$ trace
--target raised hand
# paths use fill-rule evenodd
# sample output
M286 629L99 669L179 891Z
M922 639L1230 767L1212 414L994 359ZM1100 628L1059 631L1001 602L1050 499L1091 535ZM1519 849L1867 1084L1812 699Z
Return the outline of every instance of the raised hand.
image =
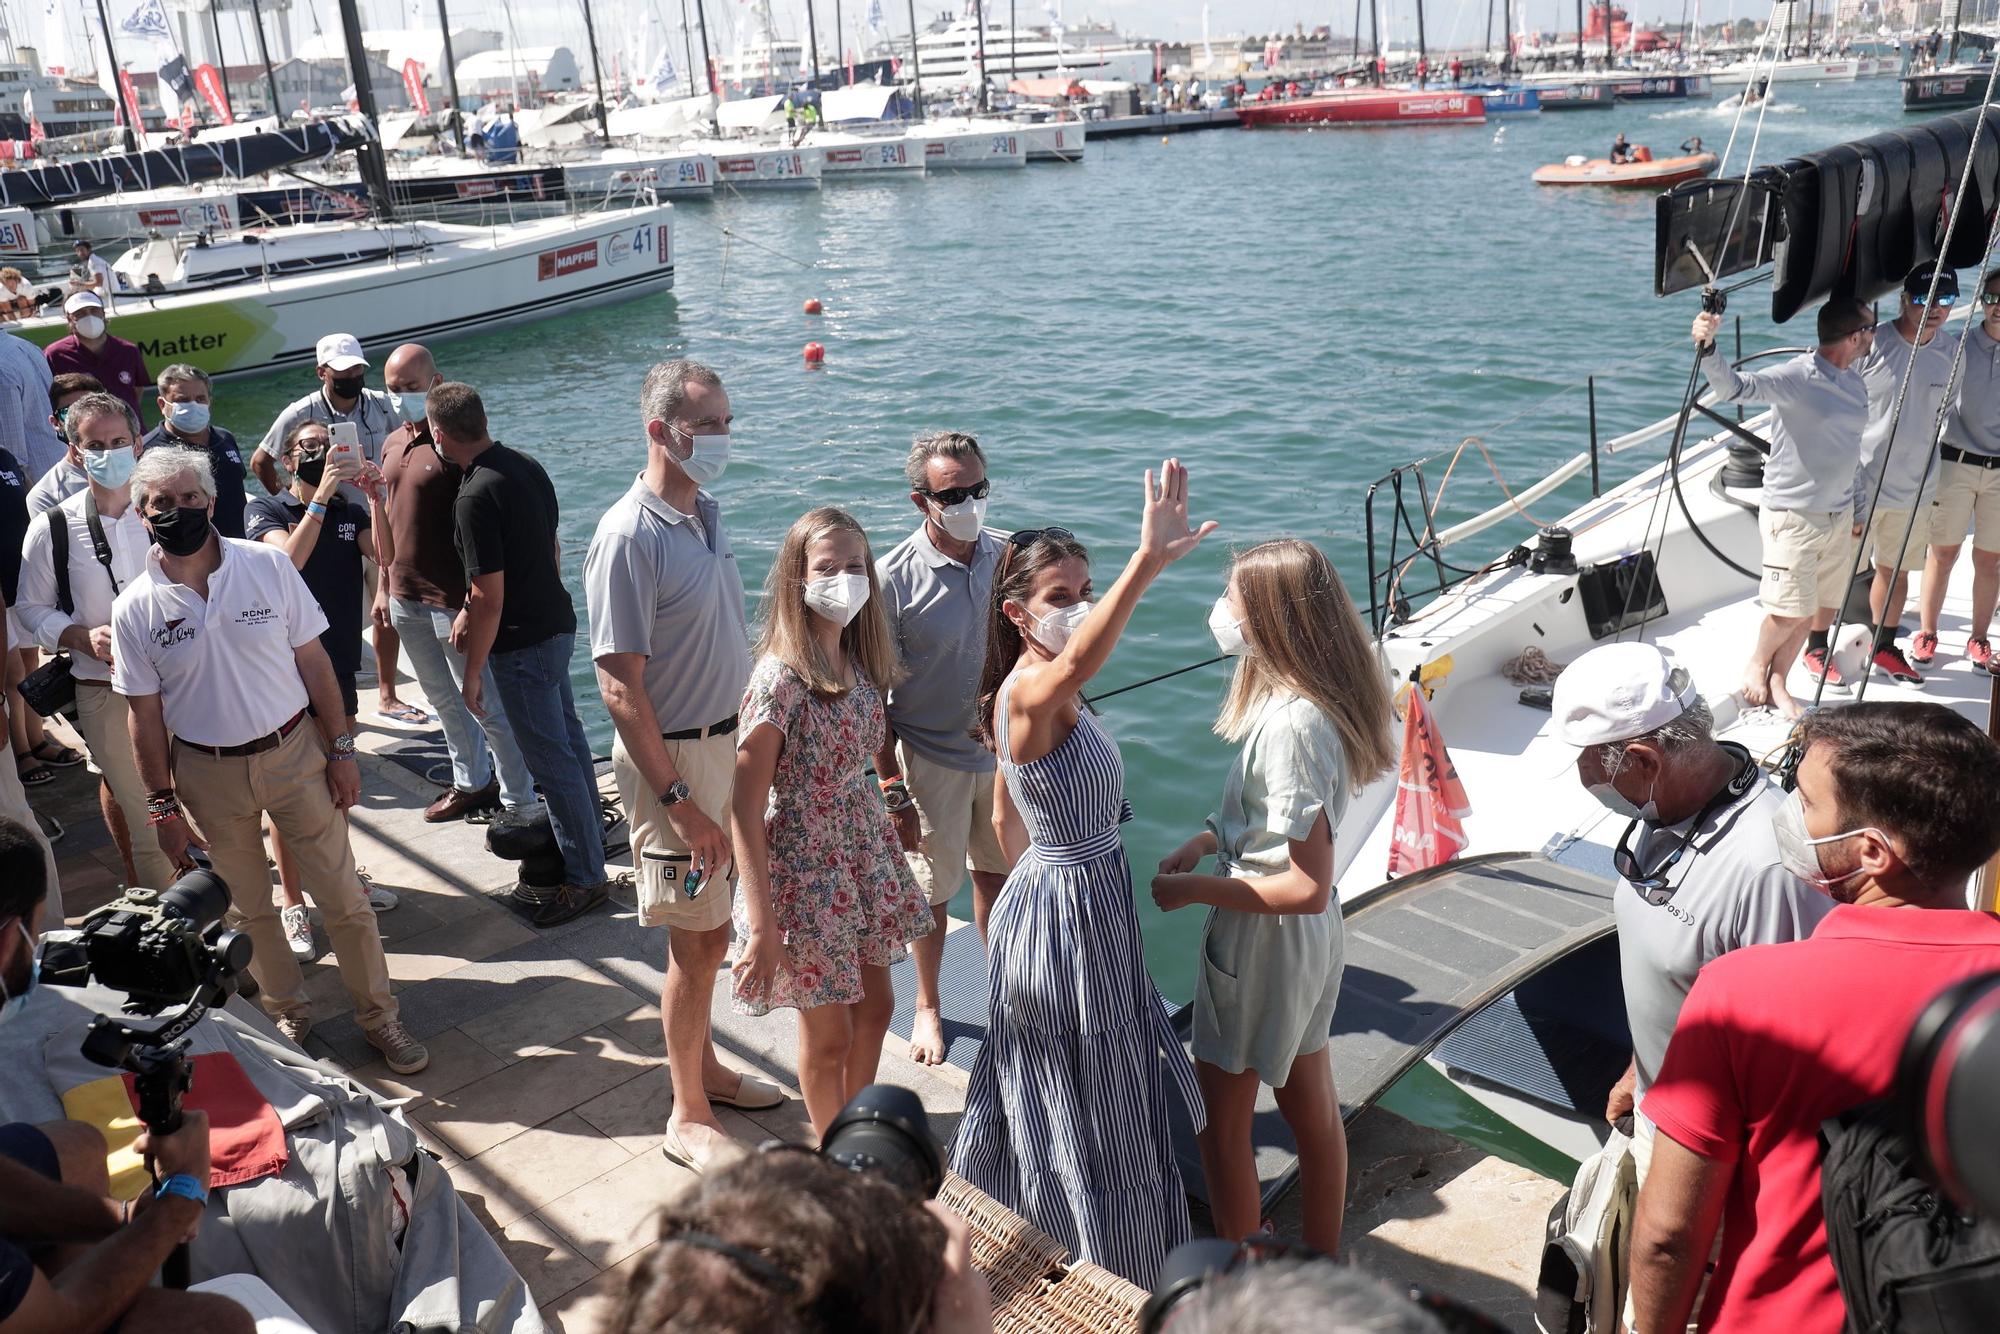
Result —
M1165 564L1171 564L1194 550L1206 536L1220 526L1214 521L1206 521L1191 529L1188 517L1188 472L1176 458L1163 461L1157 483L1151 469L1144 476L1145 498L1139 547L1141 551Z

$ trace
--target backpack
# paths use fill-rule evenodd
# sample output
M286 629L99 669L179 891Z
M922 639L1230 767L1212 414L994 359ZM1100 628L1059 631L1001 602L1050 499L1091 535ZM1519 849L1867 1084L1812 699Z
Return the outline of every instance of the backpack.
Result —
M1627 1253L1637 1194L1636 1173L1629 1136L1614 1127L1601 1151L1582 1163L1572 1187L1553 1206L1547 1222L1535 1306L1535 1324L1540 1334L1615 1334L1619 1329L1628 1274Z
M2000 1224L1964 1214L1928 1180L1903 1118L1887 1100L1862 1106L1822 1123L1822 1199L1830 1253L1847 1313L1846 1334L1955 1334L1992 1328L2000 1308Z

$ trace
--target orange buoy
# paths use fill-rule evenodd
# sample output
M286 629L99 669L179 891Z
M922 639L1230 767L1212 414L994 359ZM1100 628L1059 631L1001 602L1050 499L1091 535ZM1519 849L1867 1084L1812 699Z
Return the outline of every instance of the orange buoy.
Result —
M820 315L822 311L822 303L817 297L805 299L804 306L804 313L808 315Z
M806 364L816 366L824 363L825 350L822 344L816 341L807 343L802 350Z

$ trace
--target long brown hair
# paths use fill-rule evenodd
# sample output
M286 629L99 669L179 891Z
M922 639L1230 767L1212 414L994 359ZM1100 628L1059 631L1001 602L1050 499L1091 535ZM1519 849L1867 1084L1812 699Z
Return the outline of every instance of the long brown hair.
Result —
M1038 577L1049 568L1071 557L1088 562L1087 550L1071 536L1060 536L1046 529L1024 546L1008 541L997 562L990 597L985 657L972 736L990 750L995 748L993 717L998 691L1024 651L1021 633L1002 609L1008 600L1024 605Z
M868 601L842 631L840 646L878 690L885 690L904 676L883 612L874 561L864 529L850 515L834 507L816 507L803 515L791 526L769 571L765 591L765 619L754 651L759 657L768 653L792 669L816 696L826 701L844 695L849 687L841 685L838 665L827 661L809 619L817 615L803 602L807 553L814 542L838 532L851 532L861 538L869 592Z
M1248 731L1262 702L1285 688L1314 703L1334 726L1344 753L1350 790L1356 794L1398 761L1391 722L1391 698L1384 673L1352 601L1329 560L1315 545L1298 539L1278 539L1249 549L1236 556L1231 569L1251 651L1241 658L1213 730L1228 741L1240 740Z

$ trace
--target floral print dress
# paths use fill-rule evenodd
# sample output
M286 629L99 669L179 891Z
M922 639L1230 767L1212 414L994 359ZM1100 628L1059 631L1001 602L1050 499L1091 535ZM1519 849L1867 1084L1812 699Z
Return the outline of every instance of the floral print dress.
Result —
M926 898L910 871L879 792L865 771L885 735L885 712L879 691L859 672L855 687L835 700L817 699L791 668L768 654L757 662L740 711L744 738L765 722L785 733L765 817L769 892L785 955L765 996L752 998L737 986L733 1002L739 1013L756 1016L774 1009L857 1003L863 996L862 966L888 966L902 955L908 943L936 927ZM733 911L737 939L748 940L749 924L743 895L738 894Z

